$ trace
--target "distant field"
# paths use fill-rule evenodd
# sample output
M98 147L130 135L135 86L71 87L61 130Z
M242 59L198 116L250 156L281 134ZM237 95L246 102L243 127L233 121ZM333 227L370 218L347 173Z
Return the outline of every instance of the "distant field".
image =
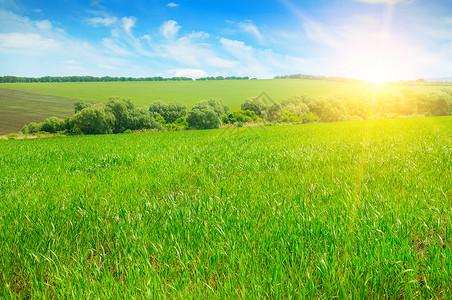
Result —
M249 97L257 96L264 91L277 102L296 94L303 94L315 96L338 94L354 94L361 88L353 84L320 81L302 80L238 80L236 81L221 81L145 82L100 82L86 83L82 82L70 83L32 83L0 84L2 87L36 93L73 98L100 101L105 101L112 96L117 96L132 99L136 105L147 105L156 100L171 101L178 100L183 102L190 107L200 100L207 100L211 98L219 98L229 105L231 109L239 109L242 102Z
M452 117L300 125L120 135L61 137L45 139L0 141L0 298L47 299L76 298L144 298L261 299L451 299L452 245L451 238L452 204Z
M47 95L39 94L8 89L0 88L0 135L18 131L26 124L33 122L42 122L45 118L53 116L67 117L73 114L73 103L76 99Z
M363 94L370 94L374 92L374 86L370 84L343 83L312 80L288 80L272 80L242 80L220 81L192 81L170 82L97 82L87 83L83 82L67 83L26 83L0 84L0 87L30 92L63 97L101 101L106 101L109 97L116 96L132 99L136 105L147 105L156 100L171 101L178 100L183 102L190 107L200 100L206 100L212 98L220 98L233 109L239 109L242 102L249 97L257 96L264 91L275 101L282 101L293 95L325 96L332 95L352 97ZM434 87L415 86L411 87L394 87L386 88L389 92L398 93L400 89L407 88L420 93L427 93L440 90L445 87Z
M199 101L214 98L220 98L233 110L240 108L240 104L247 98L260 95L264 91L276 102L282 101L294 95L356 97L360 95L371 97L378 91L373 84L328 82L326 81L290 79L278 80L250 80L174 82L98 82L86 83L82 82L68 83L6 83L0 84L0 88L9 89L0 91L0 102L2 114L8 117L0 125L0 133L19 130L26 123L33 121L41 121L48 116L66 117L72 109L69 104L75 99L81 99L97 101L107 101L108 97L116 96L131 99L136 105L147 106L155 100L170 101L180 101L186 104L189 108ZM419 93L428 93L441 90L445 87L408 86L410 87L384 87L384 92L398 94L401 89L407 88ZM33 94L12 94L11 89ZM56 96L64 98L41 97L35 94Z

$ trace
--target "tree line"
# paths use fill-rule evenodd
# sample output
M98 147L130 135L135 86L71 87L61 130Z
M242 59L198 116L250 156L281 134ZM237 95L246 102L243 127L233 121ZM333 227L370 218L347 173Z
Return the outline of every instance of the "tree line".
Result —
M247 76L243 77L235 76L229 76L225 77L221 76L215 76L217 77L210 76L212 77L205 77L197 78L196 81L202 81L219 80L248 80L251 79ZM254 79L256 78L251 78Z
M0 79L0 83L28 83L59 82L104 82L137 81L195 81L191 78L187 77L174 77L166 78L158 76L154 77L142 77L138 78L134 77L115 77L105 76L101 77L89 76L55 76L33 77L2 76ZM196 79L197 80L249 80L249 77L244 77L230 76L226 77L220 76L214 77L204 77Z
M321 75L299 74L293 74L289 75L275 76L274 79L295 79L316 80L327 81L344 82L355 83L364 81L360 80L340 77L329 77ZM451 86L452 82L443 80L441 81L436 80L434 81L428 81L422 78L415 80L401 80L393 82L389 82L389 84L396 85L401 86L399 85L408 86Z
M97 103L80 100L74 103L74 115L69 118L63 119L52 117L47 119L40 123L31 123L22 127L22 134L49 133L78 134L102 134L130 132L134 130L166 130L175 131L189 129L209 129L218 128L222 125L241 127L248 123L270 124L280 124L284 123L297 124L319 122L334 122L368 120L404 116L443 116L452 114L452 90L445 90L427 95L415 93L405 88L398 96L384 95L378 95L371 99L367 97L358 97L354 99L349 99L337 97L323 97L293 96L281 102L275 102L262 97L252 97L245 100L241 105L241 109L231 112L221 99L212 99L198 102L190 110L181 102L177 101L166 103L159 101L155 101L148 107L136 107L131 100L114 97L109 99L106 103Z
M329 77L321 75L300 74L293 74L289 75L275 76L274 79L297 79L314 80L327 81L342 82L355 83L362 82L362 80L353 79L340 77Z

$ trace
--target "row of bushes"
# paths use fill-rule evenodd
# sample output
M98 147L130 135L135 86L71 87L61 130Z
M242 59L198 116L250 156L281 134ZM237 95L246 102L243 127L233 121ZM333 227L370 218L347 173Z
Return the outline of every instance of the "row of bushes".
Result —
M83 101L78 101L74 103L74 110L75 114L71 117L64 120L54 117L49 118L41 123L32 123L25 125L21 131L25 134L43 132L54 133L61 132L69 134L92 134L121 133L128 129L130 130L147 129L161 129L162 125L153 118L148 109L139 107L135 107L131 101L118 98L111 98L106 104L102 103L90 103Z
M452 114L452 91L448 90L428 95L416 94L409 90L403 90L400 96L377 95L371 99L365 98L346 99L334 97L320 97L294 96L280 103L271 101L269 98L257 97L250 98L241 104L241 110L230 112L228 107L219 99L213 99L199 102L187 113L187 107L181 102L164 103L160 101L153 102L148 108L137 107L129 100L111 97L107 103L91 103L80 100L74 103L74 115L64 120L54 117L49 118L41 123L31 123L23 127L22 132L26 134L31 133L46 132L53 133L60 132L68 134L91 134L122 133L129 130L146 130L151 129L160 130L207 129L218 128L223 124L230 124L240 126L246 123L291 123L296 124L318 122L332 122L362 120L392 117L403 115L415 115L436 116Z

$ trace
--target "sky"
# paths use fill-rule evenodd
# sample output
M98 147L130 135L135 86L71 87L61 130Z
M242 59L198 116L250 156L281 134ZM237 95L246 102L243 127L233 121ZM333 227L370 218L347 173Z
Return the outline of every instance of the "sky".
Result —
M31 77L80 75L103 76L162 77L185 76L194 78L208 76L246 76L260 78L271 78L278 75L305 74L336 76L368 80L433 79L452 76L452 0L336 0L314 1L292 0L263 0L259 1L155 0L89 0L85 1L65 0L0 0L0 75L27 76Z

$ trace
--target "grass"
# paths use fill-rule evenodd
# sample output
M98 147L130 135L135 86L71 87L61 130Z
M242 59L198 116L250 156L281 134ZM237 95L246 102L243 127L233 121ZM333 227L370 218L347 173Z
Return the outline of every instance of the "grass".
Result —
M0 135L19 131L24 125L33 122L41 122L45 119L52 116L67 117L71 116L73 113L73 105L74 99L39 94L8 89L0 88Z
M452 268L450 232L452 211L452 117L357 122L122 135L67 137L45 139L0 141L0 297L65 298L146 298L292 298L450 298Z

